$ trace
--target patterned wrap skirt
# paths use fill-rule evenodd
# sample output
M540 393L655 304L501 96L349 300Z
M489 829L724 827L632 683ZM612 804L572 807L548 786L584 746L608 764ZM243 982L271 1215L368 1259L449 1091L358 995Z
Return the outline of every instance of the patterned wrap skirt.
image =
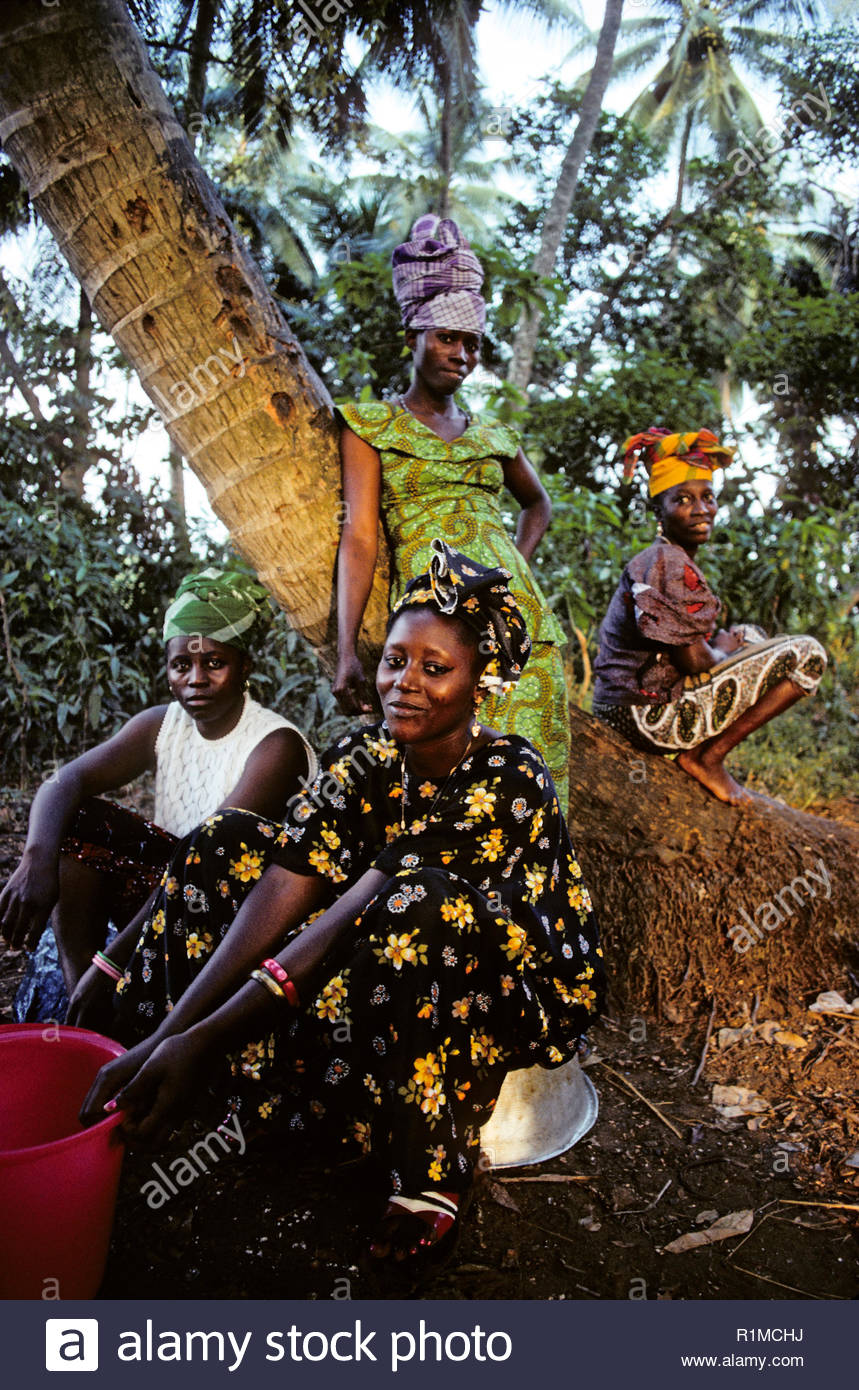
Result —
M136 912L158 883L177 842L176 836L131 810L99 797L93 797L84 801L75 816L61 845L60 854L70 856L111 879L110 914L124 921Z
M677 700L647 705L611 705L594 703L593 714L621 733L636 747L644 751L674 752L695 747L719 734L756 703L781 680L787 678L805 694L814 694L827 664L826 653L818 640L808 635L782 636L749 643L704 673L686 678L684 692Z
M91 797L84 801L76 813L60 846L60 854L72 857L103 876L103 896L108 916L115 927L122 927L138 911L159 882L177 841L175 836L131 810L101 797ZM13 1018L17 1023L65 1019L69 1004L52 922L48 921L34 952L30 956L13 1004ZM109 929L102 947L113 938L114 930Z

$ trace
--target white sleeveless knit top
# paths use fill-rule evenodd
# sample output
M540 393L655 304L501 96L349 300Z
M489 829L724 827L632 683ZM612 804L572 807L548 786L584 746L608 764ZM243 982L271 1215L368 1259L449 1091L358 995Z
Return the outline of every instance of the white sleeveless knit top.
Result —
M278 713L263 707L246 693L242 715L234 729L219 739L209 740L200 734L193 718L175 700L167 707L156 741L155 823L181 838L218 808L239 781L249 756L258 743L269 733L280 728L292 729L301 736L307 755L309 780L316 776L317 760L311 747L293 724Z

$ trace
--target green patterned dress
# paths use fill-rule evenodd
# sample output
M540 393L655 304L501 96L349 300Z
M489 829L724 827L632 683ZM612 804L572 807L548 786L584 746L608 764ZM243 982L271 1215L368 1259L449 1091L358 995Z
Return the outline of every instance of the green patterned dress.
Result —
M509 427L471 422L461 437L448 443L401 406L385 402L341 404L339 412L346 425L379 452L382 472L381 506L392 555L391 604L397 601L410 579L428 569L432 537L441 536L450 546L488 566L503 566L511 572L510 588L524 614L533 648L522 678L507 696L488 698L481 711L484 722L506 733L516 733L536 744L551 772L564 815L567 811L570 739L565 676L561 650L566 638L525 561L504 528L501 505L504 482L502 460L515 457L520 445L517 433Z

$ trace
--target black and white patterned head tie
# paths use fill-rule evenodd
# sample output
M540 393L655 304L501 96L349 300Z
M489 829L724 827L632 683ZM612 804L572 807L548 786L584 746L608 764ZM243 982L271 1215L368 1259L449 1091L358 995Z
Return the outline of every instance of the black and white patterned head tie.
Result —
M487 659L478 685L493 694L505 693L519 679L532 647L521 610L509 590L510 571L501 567L490 568L453 549L439 536L431 541L431 556L428 570L412 579L392 613L392 618L407 609L431 605L442 615L459 617L478 635L480 652Z

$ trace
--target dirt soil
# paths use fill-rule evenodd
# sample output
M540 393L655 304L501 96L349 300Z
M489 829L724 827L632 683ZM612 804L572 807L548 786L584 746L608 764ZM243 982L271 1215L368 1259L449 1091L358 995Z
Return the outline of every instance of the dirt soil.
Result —
M766 999L736 999L731 1017L701 1015L684 1023L607 1016L592 1032L588 1073L600 1094L600 1117L590 1134L564 1156L531 1168L488 1174L481 1180L454 1258L417 1289L396 1279L381 1286L362 1266L366 1234L383 1207L384 1194L372 1169L288 1152L271 1139L225 1157L154 1211L145 1202L156 1160L165 1168L203 1133L186 1125L163 1154L127 1154L109 1263L101 1291L102 1298L324 1299L420 1296L425 1299L851 1299L859 1292L859 1105L857 1094L859 1019L808 1013L806 999L779 1016ZM25 956L0 949L0 1021L6 1022ZM14 866L23 840L22 827L8 811L0 835L0 882ZM676 1253L665 1249L679 1237L704 1231L733 1213L734 1235ZM721 1096L753 1113L725 1116L712 1102L714 1085L741 1087L759 1096ZM707 1041L705 1067L694 1080Z

